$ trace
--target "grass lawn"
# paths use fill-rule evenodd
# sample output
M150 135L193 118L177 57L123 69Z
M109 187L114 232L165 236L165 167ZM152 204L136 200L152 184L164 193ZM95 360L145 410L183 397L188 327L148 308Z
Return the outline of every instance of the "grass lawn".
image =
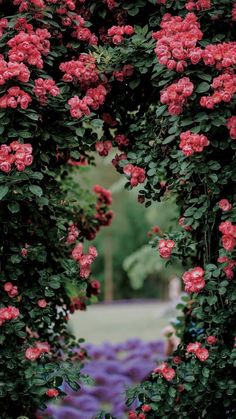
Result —
M154 301L148 302L116 302L112 304L98 304L88 307L87 312L78 311L72 315L69 325L73 332L78 338L83 337L88 342L98 344L107 341L112 343L121 342L131 338L137 337L146 341L162 338L162 329L169 324L169 321L176 317L176 312L171 303L167 302Z

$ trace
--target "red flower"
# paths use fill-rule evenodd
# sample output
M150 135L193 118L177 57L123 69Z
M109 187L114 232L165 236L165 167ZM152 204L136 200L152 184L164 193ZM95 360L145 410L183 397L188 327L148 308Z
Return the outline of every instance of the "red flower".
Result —
M148 412L153 408L149 405L147 404L143 404L145 405L142 405L141 410L144 412Z
M48 389L46 393L47 396L51 398L56 397L59 395L59 391L57 389L53 388L49 389Z

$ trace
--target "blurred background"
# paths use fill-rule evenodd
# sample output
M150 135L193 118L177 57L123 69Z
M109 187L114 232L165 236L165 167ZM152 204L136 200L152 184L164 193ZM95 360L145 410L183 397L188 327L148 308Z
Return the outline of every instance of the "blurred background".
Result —
M149 240L148 233L153 226L157 226L164 232L178 229L178 211L174 197L169 198L161 203L154 203L148 208L137 202L139 187L127 192L124 188L126 181L125 177L116 172L110 161L115 156L111 154L106 158L96 157L96 165L93 169L81 168L77 179L80 183L82 171L82 180L91 189L94 184L98 184L112 191L113 199L112 209L114 213L114 219L111 226L101 229L94 242L100 254L93 265L93 279L98 279L101 284L101 293L86 312L77 312L71 316L70 327L77 337L83 337L90 343L114 342L120 342L131 337L138 337L145 340L160 338L163 329L176 314L170 288L180 288L180 279L183 269L176 263L166 267L157 250L148 244Z
M86 339L82 346L89 356L84 361L83 372L91 377L94 381L80 381L80 391L76 392L65 384L67 396L57 403L49 404L44 417L56 419L103 419L106 413L117 419L127 419L129 410L134 408L140 403L136 400L130 408L126 404L126 389L131 389L147 377L160 361L165 360L166 356L171 353L178 343L178 337L171 335L170 322L176 320L177 312L175 307L180 299L182 268L176 263L167 266L156 249L149 245L151 229L155 226L159 227L163 233L178 229L178 210L173 196L159 204L156 203L147 208L137 202L139 187L127 192L124 188L126 181L125 177L118 174L111 164L113 156L109 154L109 158L96 158L96 167L92 168L80 167L79 175L75 175L76 181L84 183L91 190L94 184L99 184L103 187L112 191L113 197L112 209L115 215L111 226L102 228L93 243L100 253L92 267L92 278L101 281L101 291L98 297L93 297L93 304L88 307L86 311L76 311L70 318L69 326L75 337Z

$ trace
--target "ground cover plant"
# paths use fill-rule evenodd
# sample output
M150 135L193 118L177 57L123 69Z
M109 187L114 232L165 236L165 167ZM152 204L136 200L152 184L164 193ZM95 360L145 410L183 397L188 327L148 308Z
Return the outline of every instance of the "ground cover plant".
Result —
M73 391L68 385L64 390L68 395L58 404L50 404L43 417L52 417L56 419L65 419L69 417L72 419L89 419L99 415L101 411L108 414L109 412L118 419L121 419L127 416L128 409L126 402L125 391L127 387L131 387L143 380L148 376L158 361L165 359L164 350L164 343L160 341L146 342L139 339L131 339L127 341L115 344L109 344L107 341L100 345L88 344L81 345L86 351L88 355L83 371L91 377L94 381L90 384L81 384L81 390L78 392Z
M109 224L112 214L107 208L111 202L111 194L97 186L94 191L98 198L94 208L86 193L80 188L75 202L75 188L67 176L70 166L86 165L92 161L91 150L105 157L114 145L120 150L113 161L115 168L126 177L128 189L141 185L138 201L148 206L153 202L175 195L179 210L181 231L169 233L154 229L152 244L169 263L176 258L182 261L186 270L183 276L183 287L191 295L183 308L184 314L177 327L181 342L173 358L155 369L151 378L129 395L129 402L138 397L140 404L139 410L129 412L130 419L183 417L196 418L234 417L236 408L235 387L235 318L236 296L234 275L236 235L235 188L235 106L236 78L234 70L236 61L235 32L236 6L233 0L160 1L26 0L3 1L0 10L0 69L1 149L0 153L1 241L1 312L2 350L1 407L3 417L15 417L13 411L31 417L36 406L41 405L50 397L59 395L61 382L65 377L74 386L78 376L74 369L71 374L66 358L59 366L58 353L65 359L68 345L65 328L68 309L83 308L85 298L98 291L98 284L89 285L90 267L96 255L95 248L82 248L82 241L93 238L99 226ZM72 279L77 282L83 297L71 303L64 284Z

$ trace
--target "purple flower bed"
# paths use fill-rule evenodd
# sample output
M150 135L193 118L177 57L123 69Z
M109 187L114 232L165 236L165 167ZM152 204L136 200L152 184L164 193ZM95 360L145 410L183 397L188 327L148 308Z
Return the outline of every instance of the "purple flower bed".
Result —
M133 339L126 342L115 344L105 343L99 346L91 344L84 345L90 358L85 364L84 373L92 377L94 381L94 385L88 385L82 384L80 392L76 392L66 385L64 389L68 395L60 402L60 405L49 405L47 411L47 416L56 419L91 419L95 418L99 411L103 410L110 413L118 419L123 419L127 410L125 403L125 387L131 387L144 379L152 370L156 364L156 360L164 360L164 343L160 341L149 342L145 342L139 339Z

